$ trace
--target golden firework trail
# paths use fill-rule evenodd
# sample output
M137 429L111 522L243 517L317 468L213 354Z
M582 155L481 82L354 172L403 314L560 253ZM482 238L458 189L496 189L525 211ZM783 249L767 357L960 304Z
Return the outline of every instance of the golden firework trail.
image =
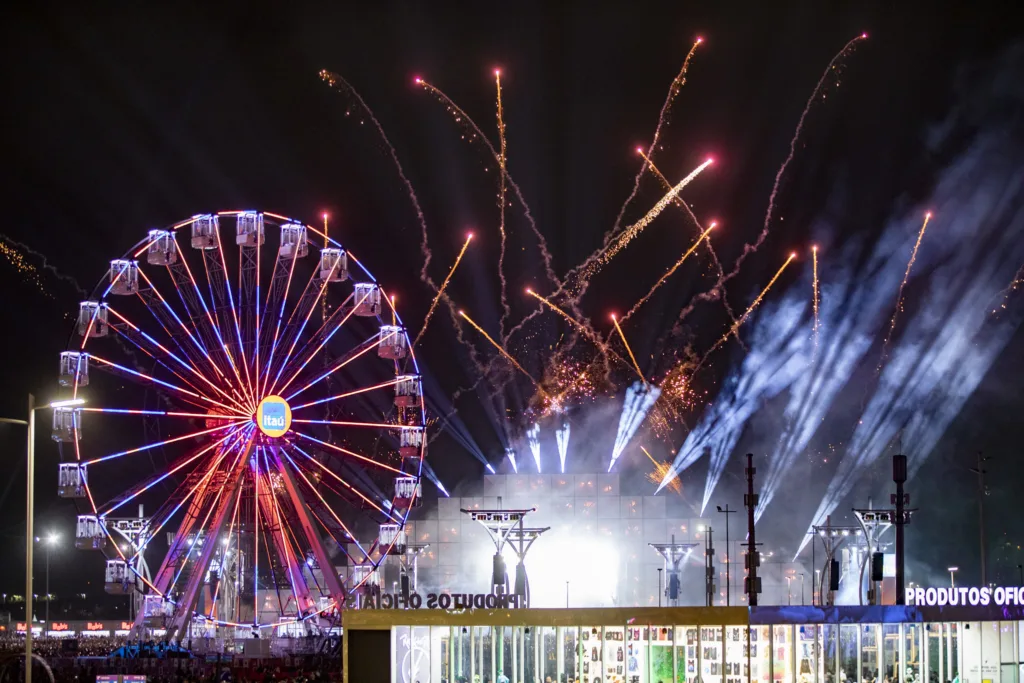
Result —
M473 233L468 233L467 238L448 273L437 292L429 308L419 332L413 343L413 348L417 345L427 328L429 322L435 310L437 305L442 298L449 282L455 271L462 259L473 237Z
M876 369L876 375L880 373L887 354L887 349L894 331L899 313L903 310L903 293L914 264L928 224L932 216L931 212L926 212L922 225L920 229L910 258L907 265L903 279L899 288L895 309L891 319L889 329L883 342L882 351L878 366Z
M646 448L641 445L641 449L655 467L654 471L649 474L647 478L651 482L660 486L670 474L671 478L666 485L674 491L678 495L682 495L682 488L678 477L678 473L673 472L668 462L659 462L653 458Z
M599 260L600 265L606 264L659 215L678 197L679 192L695 179L701 172L713 163L714 159L708 158L668 191L640 220L625 229L619 237L601 256ZM596 262L587 274L588 278L593 276L599 267Z
M729 337L737 332L739 328L756 308L773 285L796 256L795 252L790 254L787 259L752 303L740 318L730 329L704 356L705 359L714 351L727 341Z
M615 314L610 315L614 325L626 349L636 371L645 386L647 382L638 364L631 348L616 318Z
M497 349L514 367L531 380L541 394L546 394L535 379L500 345L484 330L463 311L459 309L458 314L463 318Z
M816 357L819 341L819 313L820 295L818 273L817 246L812 246L813 276L812 286L813 292L813 313L814 317L813 328L813 357Z
M500 285L500 296L503 312L499 322L499 336L504 337L504 328L506 320L511 313L507 298L507 285L504 273L504 263L506 248L506 227L505 223L507 180L507 148L501 89L501 69L494 69L496 88L496 114L499 139L499 153L497 159L499 167L499 206L500 220L499 224L500 240L500 248L498 270Z
M716 226L717 222L711 222L708 227L698 238L694 243L671 268L670 267L648 292L638 301L634 305L622 318L623 322L629 319L636 311L639 307L649 299L660 286L664 284L667 280L688 258L709 235Z
M612 350L608 348L606 343L587 325L575 319L565 311L556 305L547 298L535 292L531 288L526 288L526 293L540 301L571 324L578 329L589 339L595 344L602 353L609 353L624 361Z

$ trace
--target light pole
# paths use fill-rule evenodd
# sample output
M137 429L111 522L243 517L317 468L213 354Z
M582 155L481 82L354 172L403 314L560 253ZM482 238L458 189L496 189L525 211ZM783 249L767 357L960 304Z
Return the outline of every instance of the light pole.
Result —
M800 572L801 584L801 605L805 605L805 599L804 584L805 574Z
M23 420L0 417L0 423L22 425L27 427L26 498L26 593L25 597L26 611L25 668L24 683L31 683L32 665L32 631L33 579L32 574L34 535L34 456L35 414L38 410L48 408L52 409L79 406L85 403L84 399L77 398L68 400L55 401L43 406L36 406L34 396L29 393L28 400L28 420Z
M658 576L658 606L661 607L662 605L662 598L663 590L662 588L663 568L657 568Z
M724 508L721 506L716 506L718 512L725 515L726 525L726 554L725 558L726 568L726 604L728 607L731 603L731 567L730 556L729 533L729 519L728 515L737 511L731 510L727 504Z
M792 577L786 575L787 587L787 593L788 605L792 605L792 600L791 581Z
M58 544L60 538L58 533L51 532L44 538L37 537L35 541L43 542L46 547L46 578L45 587L46 593L45 622L49 626L50 588L50 584L49 580L50 574L50 557L52 548Z
M955 589L955 581L954 574L958 571L958 567L952 566L947 568L950 574L951 582L951 587Z

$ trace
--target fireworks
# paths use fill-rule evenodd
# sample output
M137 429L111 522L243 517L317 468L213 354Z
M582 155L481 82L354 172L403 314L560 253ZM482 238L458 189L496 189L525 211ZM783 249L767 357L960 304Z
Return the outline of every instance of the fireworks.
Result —
M473 238L473 234L469 233L457 257L437 292L431 304L425 317L420 331L413 343L413 347L417 345L427 328L428 324L437 305L444 293L451 278L462 259L469 245Z
M813 340L814 358L816 358L819 343L819 289L818 270L817 247L812 245L812 260L813 266L812 285L813 307Z
M648 300L661 285L665 283L670 276L679 268L705 239L718 224L713 221L705 231L701 234L697 240L682 256L655 284L641 299L637 301L629 311L623 316L622 320L625 321L634 314L639 307Z
M705 359L718 348L727 341L729 337L736 333L740 327L757 307L775 282L796 256L795 252L790 254L788 258L771 279L765 287L736 323L729 330L705 355Z
M889 328L883 343L882 350L878 366L876 369L876 375L880 373L886 357L887 349L896 325L897 318L903 307L903 293L911 272L911 270L916 260L918 251L922 241L928 224L932 216L931 212L926 212L922 225L919 232L898 291L896 305L891 319Z
M14 269L20 275L28 282L35 286L41 293L50 298L54 297L46 290L41 280L39 272L34 265L28 262L23 254L19 251L8 245L4 239L0 239L0 252Z
M498 164L499 168L499 195L498 199L500 218L499 226L500 238L500 252L498 266L498 272L500 283L500 296L503 312L499 322L500 336L504 337L504 328L506 320L511 313L507 298L507 284L504 272L504 263L506 248L506 226L505 222L507 177L507 149L504 118L501 91L501 71L497 68L494 72L496 88L496 113L499 142Z
M640 446L641 450L648 457L655 469L647 475L647 481L660 486L663 482L678 495L682 496L682 486L677 473L673 472L670 463L666 461L659 462L649 453L645 447Z
M464 319L482 335L488 341L518 370L528 378L537 387L539 391L543 392L538 383L512 356L472 319L461 310L457 313Z
M644 385L648 384L638 364L631 348L628 343L620 326L619 325L615 314L611 314L611 319L627 351L634 368Z

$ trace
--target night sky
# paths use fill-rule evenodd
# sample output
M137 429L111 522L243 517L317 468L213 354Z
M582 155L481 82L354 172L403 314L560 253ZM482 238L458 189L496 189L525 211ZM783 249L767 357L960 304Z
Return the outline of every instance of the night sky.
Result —
M470 228L480 237L452 284L451 297L493 331L498 327L497 218L494 165L460 138L460 129L437 102L412 84L419 75L444 90L495 139L493 68L502 67L510 168L547 240L560 275L592 252L614 220L639 168L633 148L648 143L667 89L696 36L705 37L672 114L656 163L671 179L679 179L711 154L718 163L683 193L699 217L722 222L715 246L727 268L760 231L773 181L808 96L832 56L864 30L871 35L843 64L841 83L811 115L779 198L779 222L727 290L734 309L743 310L792 249L807 250L816 222L829 221L835 244L876 240L887 221L930 199L940 174L962 154L971 136L994 119L1016 131L1006 145L1022 150L1020 36L1011 17L970 2L948 10L934 4L718 3L661 5L549 2L450 8L438 3L257 6L178 3L158 7L5 7L0 23L3 63L3 236L43 253L60 278L32 256L42 287L0 258L3 381L0 415L22 417L28 391L45 401L56 393L57 353L65 348L81 287L90 291L108 265L150 230L200 212L257 207L314 222L323 210L332 214L332 230L399 298L402 313L415 334L433 294L421 281L420 229L385 148L363 115L318 78L320 68L335 71L351 82L377 115L418 194L429 228L432 279L440 282ZM907 545L924 572L958 564L966 580L977 579L977 483L968 470L980 450L990 457L987 508L990 573L1014 581L1024 527L1016 514L1023 404L1019 394L1024 336L1017 330L909 487L917 514ZM582 308L604 332L607 311L627 309L693 240L678 215L667 212L592 286ZM0 446L7 476L0 483L0 538L9 549L0 565L0 588L10 594L22 588L24 439L21 428L0 425ZM640 359L650 359L681 306L706 285L706 264L678 275L628 332ZM444 399L475 381L446 313L437 313L420 357ZM519 293L530 283L544 289L535 243L518 209L510 210L509 291L515 321L534 309ZM38 527L73 535L73 507L55 497L57 455L43 417L38 436ZM444 434L433 444L429 462L449 489L484 472L480 463ZM497 464L502 455L496 429L470 391L458 401L459 414L480 450ZM808 505L781 499L779 520L799 520L778 542L791 546L806 527L832 470L822 464ZM90 586L69 548L54 556L53 592L99 589L99 561ZM567 330L548 315L547 326L510 348L536 372L544 349ZM728 326L719 306L707 304L695 313L694 345L707 349ZM710 395L743 351L732 342L696 380ZM661 195L649 178L626 217L635 219ZM858 491L886 492L887 460ZM854 421L861 406L856 391L833 411ZM737 450L766 452L752 428ZM684 475L703 491L705 463ZM798 281L803 266L788 272L775 295ZM952 118L958 122L939 146L934 133ZM509 407L528 397L528 385L516 385ZM846 436L815 438L815 453ZM881 350L878 339L864 366L869 374ZM719 493L741 501L730 478ZM922 291L908 288L908 311ZM942 239L939 216L928 238Z

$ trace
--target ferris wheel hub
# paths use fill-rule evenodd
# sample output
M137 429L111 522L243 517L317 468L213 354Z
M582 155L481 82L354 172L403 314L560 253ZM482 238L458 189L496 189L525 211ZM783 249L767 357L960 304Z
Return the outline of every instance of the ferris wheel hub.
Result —
M292 414L290 407L285 399L279 396L273 395L264 398L259 404L253 419L263 434L271 438L278 438L287 433L291 426Z

